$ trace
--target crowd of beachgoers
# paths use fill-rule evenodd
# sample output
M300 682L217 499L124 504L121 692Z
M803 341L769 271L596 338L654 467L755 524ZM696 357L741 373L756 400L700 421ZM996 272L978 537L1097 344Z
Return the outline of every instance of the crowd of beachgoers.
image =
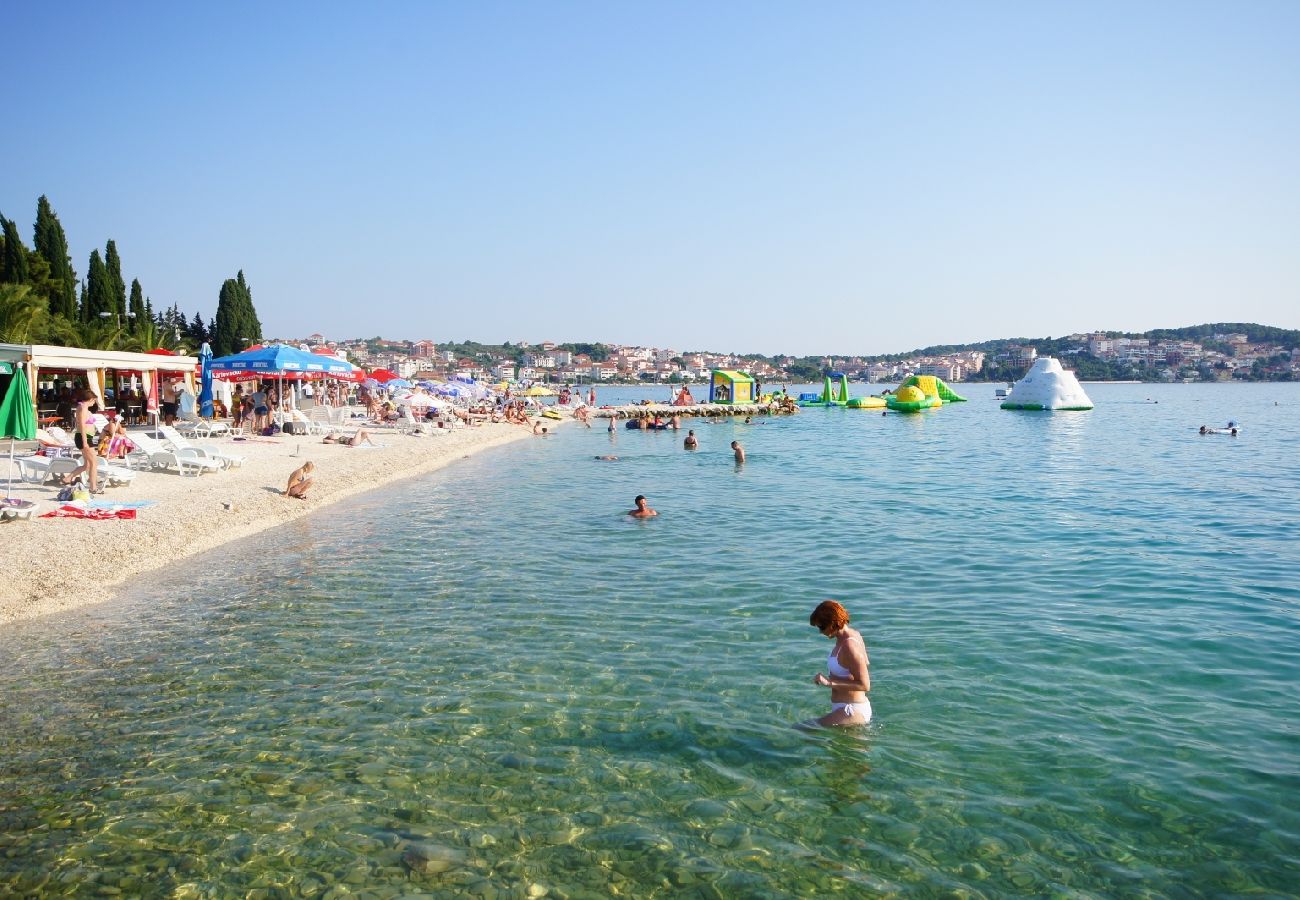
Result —
M299 387L268 380L237 385L228 404L217 399L211 417L196 416L194 397L167 384L156 414L146 414L127 392L106 396L103 410L91 392L74 384L55 396L37 398L55 406L32 442L19 442L0 458L6 481L3 530L6 552L0 571L0 623L102 601L131 576L300 517L316 506L431 470L483 448L539 434L565 420L588 421L594 392L565 391L542 399L516 387L458 383L445 387L410 385L394 391L335 383Z
M7 472L3 507L7 552L0 585L0 623L107 599L107 590L136 573L298 517L315 506L433 469L474 450L532 435L544 436L563 420L591 426L593 415L626 420L628 428L681 429L683 416L780 414L796 411L789 396L774 396L752 406L720 407L697 404L687 386L675 390L666 403L634 408L597 407L595 387L551 389L541 385L426 384L324 381L297 383L266 379L242 382L215 396L210 416L200 416L196 399L180 379L160 386L158 409L148 410L144 396L129 389L100 395L75 383L37 394L37 406L47 412L33 442L20 443L0 464ZM167 547L165 558L146 553L123 554L122 546ZM96 591L86 592L81 584L87 561L96 573ZM51 565L51 556L79 560L73 565Z

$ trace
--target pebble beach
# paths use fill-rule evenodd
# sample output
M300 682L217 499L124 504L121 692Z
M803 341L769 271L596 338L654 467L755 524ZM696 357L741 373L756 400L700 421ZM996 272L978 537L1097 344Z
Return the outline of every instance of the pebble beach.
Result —
M426 474L489 447L534 437L521 425L486 423L428 436L405 435L394 430L374 429L373 438L381 446L356 448L322 443L319 436L287 435L274 438L214 439L220 451L245 457L242 465L210 474L184 476L171 472L140 471L131 485L110 487L97 500L124 502L154 501L138 511L135 520L96 520L38 517L59 507L56 486L22 482L6 451L0 463L14 498L38 502L32 517L0 524L0 625L111 600L116 590L142 574L166 566L184 565L186 558L301 517L325 505L406 478ZM305 501L282 495L289 474L306 460L313 460L315 482Z

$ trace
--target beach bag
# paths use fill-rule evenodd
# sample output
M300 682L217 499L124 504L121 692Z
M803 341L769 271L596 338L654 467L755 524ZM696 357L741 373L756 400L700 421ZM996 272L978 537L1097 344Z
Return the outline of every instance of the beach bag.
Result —
M306 434L305 424L292 421L284 423L283 429L283 433L288 434Z
M57 502L70 502L73 498L74 490L74 486L70 485L61 488L56 497Z

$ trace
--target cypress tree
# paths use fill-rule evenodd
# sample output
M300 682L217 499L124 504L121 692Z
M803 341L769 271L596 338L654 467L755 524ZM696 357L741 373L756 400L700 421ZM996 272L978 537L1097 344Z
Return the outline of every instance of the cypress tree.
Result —
M262 329L254 308L250 289L241 270L236 279L228 279L223 283L219 295L217 310L210 327L209 336L213 351L217 357L239 352L250 344L259 342L262 338Z
M107 243L106 248L105 264L110 280L112 304L110 311L114 313L120 321L126 319L127 305L126 285L121 272L121 261L114 240L110 239Z
M97 322L101 320L100 313L108 312L110 316L114 311L113 289L109 272L97 249L93 249L89 261L87 280L82 302L82 321L87 322Z
M217 309L213 320L211 342L214 355L220 357L241 351L238 332L239 310L239 291L237 282L233 279L228 279L222 284L219 294Z
M241 295L243 318L242 322L243 332L239 337L245 339L250 343L259 343L262 338L262 327L255 310L250 287L245 280L244 274L241 269L236 276Z
M27 251L21 240L15 222L0 215L0 223L3 227L4 235L4 248L3 267L0 271L0 283L24 284L29 281Z
M128 329L130 333L135 334L143 327L149 315L144 300L141 285L137 278L132 280L129 303Z
M188 331L191 338L197 347L209 339L208 329L204 324L200 314L196 313L193 320L188 327Z
M38 200L37 217L34 228L34 248L48 262L50 269L50 281L54 283L57 292L49 296L50 312L74 321L77 317L76 274L73 268L64 231L46 196L42 195Z

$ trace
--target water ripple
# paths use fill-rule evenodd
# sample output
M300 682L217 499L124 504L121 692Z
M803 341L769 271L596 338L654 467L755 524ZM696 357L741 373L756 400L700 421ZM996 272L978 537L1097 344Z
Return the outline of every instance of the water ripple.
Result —
M233 546L112 606L17 628L0 640L0 893L312 896L366 893L755 896L900 893L973 895L1292 894L1299 875L1300 818L1283 799L1300 789L1300 730L1294 721L1300 506L1292 449L1300 438L1300 395L1293 386L1097 386L1094 413L1068 416L1000 413L986 397L914 418L819 410L760 426L700 425L701 451L687 455L675 437L576 431L483 455L393 491L355 499L274 535ZM829 646L806 626L808 610L827 595L845 598L870 643L877 719L868 728L837 734L792 727L824 710L826 692L811 685ZM1200 438L1194 427L1208 415L1250 423L1238 441ZM621 515L637 492L649 495L661 517L637 523ZM725 447L742 439L751 460L737 469Z

